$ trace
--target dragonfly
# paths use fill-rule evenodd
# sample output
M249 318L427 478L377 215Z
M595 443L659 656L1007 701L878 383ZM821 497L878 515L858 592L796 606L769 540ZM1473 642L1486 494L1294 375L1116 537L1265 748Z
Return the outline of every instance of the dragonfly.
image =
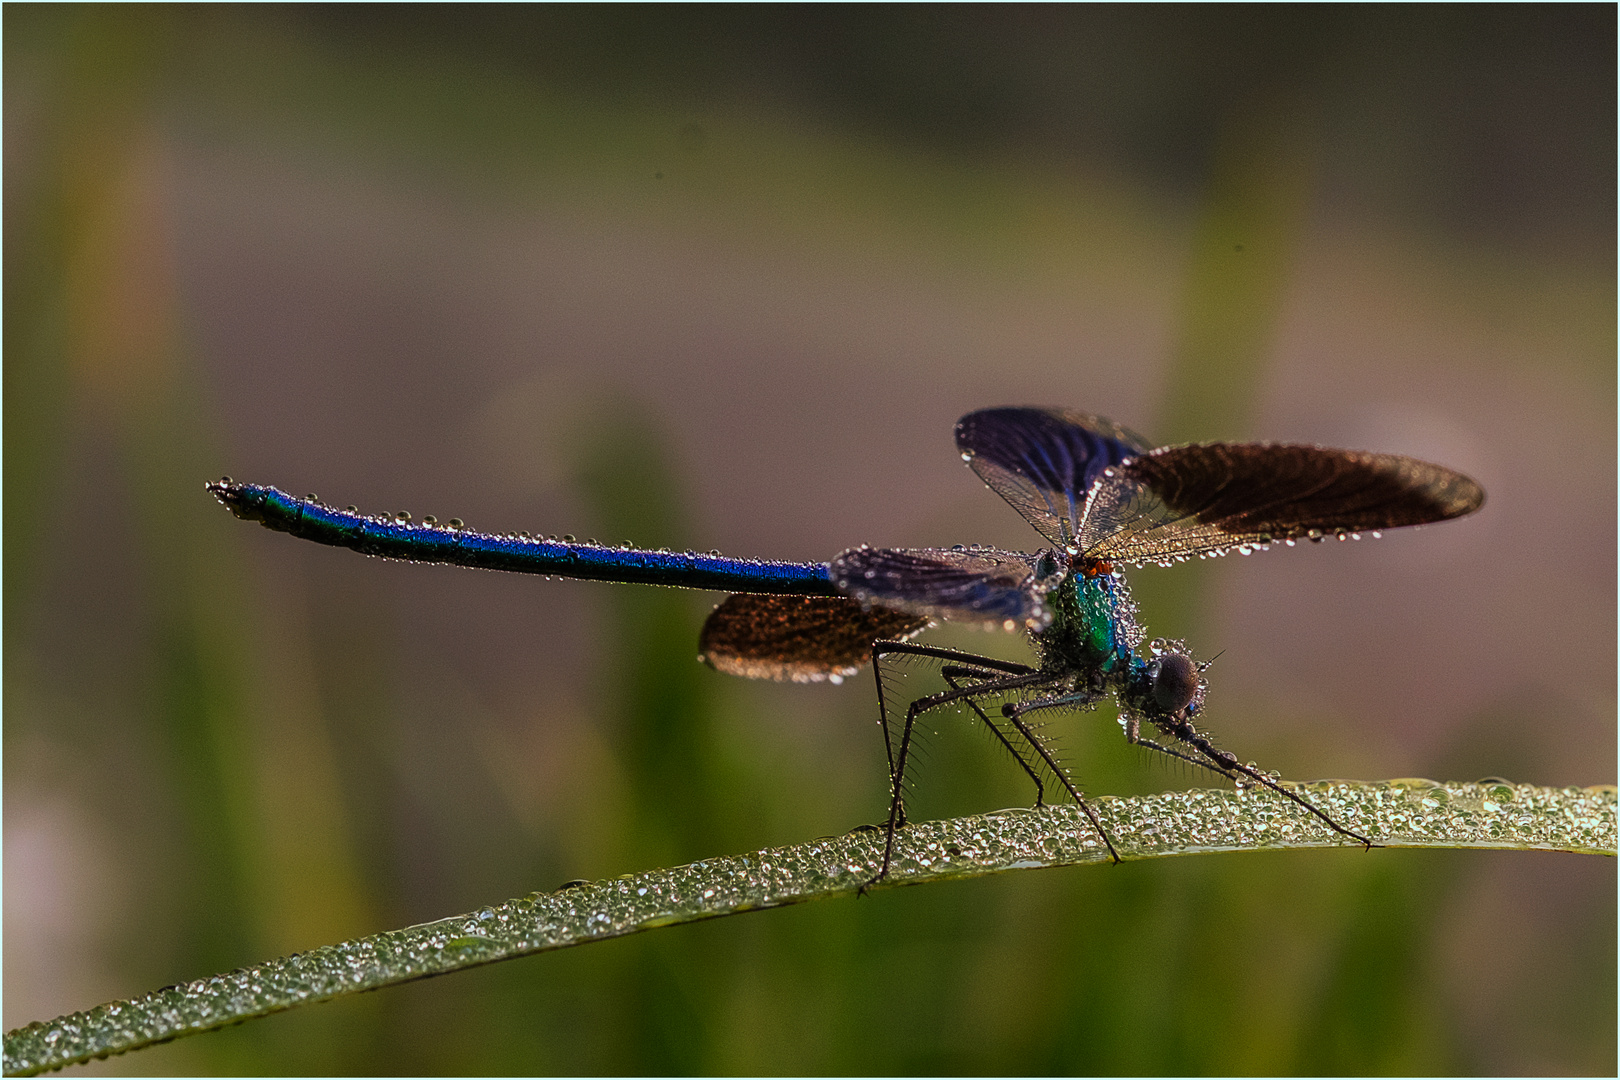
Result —
M1121 860L1106 829L1043 730L1047 716L1115 700L1126 741L1283 797L1364 848L1374 844L1271 775L1216 744L1203 726L1207 668L1181 640L1147 639L1121 567L1177 562L1334 539L1344 540L1461 517L1484 505L1481 485L1459 472L1410 457L1303 444L1211 442L1158 447L1111 420L1067 408L1003 407L974 411L957 421L954 440L963 460L1048 543L1031 553L967 544L943 548L849 548L827 562L784 562L579 541L571 535L492 534L468 529L459 519L414 521L408 513L367 514L227 477L206 487L238 517L294 536L379 557L574 578L706 589L732 593L709 614L699 636L700 658L722 673L777 681L839 682L872 665L889 774L889 807L877 884L891 872L897 832L906 825L905 795L919 721L940 710L964 710L991 733L1033 782L1037 807L1045 806L1050 779L1080 808L1113 861ZM1035 662L1020 663L915 641L919 633L942 621L1026 634ZM887 688L885 669L914 660L937 666L945 689L901 703Z

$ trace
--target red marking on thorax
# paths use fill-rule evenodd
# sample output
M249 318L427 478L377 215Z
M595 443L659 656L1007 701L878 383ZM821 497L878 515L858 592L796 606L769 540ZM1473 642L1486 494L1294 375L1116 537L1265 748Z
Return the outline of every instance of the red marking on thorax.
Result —
M1106 560L1091 559L1075 556L1075 568L1086 577L1094 577L1112 574L1113 570L1111 563Z

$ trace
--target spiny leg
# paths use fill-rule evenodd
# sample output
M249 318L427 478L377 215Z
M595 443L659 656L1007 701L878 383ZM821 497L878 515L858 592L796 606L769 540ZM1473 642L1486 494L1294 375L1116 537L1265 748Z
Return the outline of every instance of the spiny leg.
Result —
M1044 806L1044 784L1038 772L1025 756L1006 735L997 724L993 722L978 701L969 696L966 703L1009 752L1029 776L1036 788L1036 807ZM989 677L979 672L962 667L948 666L940 671L948 685L955 689L961 688L958 679L974 678L988 681Z
M1154 721L1162 730L1193 747L1213 762L1216 768L1230 776L1234 773L1241 773L1300 806L1321 820L1336 832L1360 843L1367 849L1377 846L1368 838L1343 827L1331 817L1298 794L1283 787L1258 770L1241 762L1230 752L1217 749L1185 719L1171 718L1165 721ZM1138 740L1149 745L1146 740Z
M1106 846L1113 862L1118 864L1121 860L1099 818L1042 740L1023 720L1023 715L1040 709L1088 704L1098 699L1095 695L1077 693L1025 702L1009 703L1003 706L1002 712L1043 760L1063 785L1091 822Z
M1125 733L1128 743L1151 749L1227 778L1234 779L1232 772L1208 761L1160 744L1152 740L1140 737L1140 720L1134 715L1126 714Z
M1047 683L1058 677L1046 672L1029 671L986 684L944 691L914 700L908 709L895 760L890 812L886 828L885 849L880 871L867 885L875 884L887 875L892 859L895 834L899 826L903 800L903 777L909 751L912 731L918 716L929 710L967 699Z
M880 712L880 719L888 762L892 798L898 798L900 779L896 769L896 757L892 741L887 708L883 672L879 662L885 657L899 655L911 655L944 660L954 660L982 670L998 672L1007 675L1025 675L1035 670L1027 665L980 656L956 650L895 640L880 640L872 644L872 663ZM905 824L905 812L902 804L899 811L899 824Z

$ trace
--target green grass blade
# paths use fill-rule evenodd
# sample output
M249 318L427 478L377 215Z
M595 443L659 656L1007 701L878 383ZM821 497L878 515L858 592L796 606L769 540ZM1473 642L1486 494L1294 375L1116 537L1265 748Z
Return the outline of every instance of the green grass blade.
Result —
M501 960L670 925L853 893L873 876L882 854L882 832L874 829L746 855L713 859L525 897L463 915L321 948L14 1030L5 1036L5 1075L28 1075L115 1054L303 1005ZM1424 779L1381 782L1331 781L1300 788L1334 818L1389 847L1532 849L1616 855L1616 788L1553 788L1495 782L1438 784ZM1097 798L1093 804L1123 859L1131 860L1206 852L1354 846L1318 820L1260 788L1243 791L1195 790L1132 798ZM1105 862L1108 855L1077 807L1011 811L911 825L898 838L894 870L880 888L1019 870Z

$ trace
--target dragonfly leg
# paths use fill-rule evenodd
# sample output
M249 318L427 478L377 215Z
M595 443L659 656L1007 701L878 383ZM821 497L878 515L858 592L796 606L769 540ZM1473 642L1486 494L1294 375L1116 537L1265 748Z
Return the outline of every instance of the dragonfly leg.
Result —
M898 799L900 781L888 712L882 671L879 662L886 657L907 655L958 662L980 670L994 672L1000 675L1025 675L1035 670L1027 665L984 657L951 649L930 646L897 640L880 640L872 644L872 662L889 772L892 799ZM899 825L905 825L905 811L902 803L899 809Z
M1377 846L1368 838L1344 827L1301 795L1282 786L1261 771L1241 762L1230 752L1218 749L1188 721L1177 716L1154 721L1162 730L1192 747L1207 758L1211 764L1197 762L1229 776L1241 774L1297 804L1321 820L1336 832L1360 843L1366 850ZM1142 739L1144 745L1154 745Z
M1044 784L1037 770L1024 754L990 718L980 703L970 696L966 700L967 704L1028 774L1036 789L1035 807L1044 807ZM947 666L940 671L948 685L955 689L962 688L958 680L973 679L982 680L978 685L995 678L980 671L958 666Z
M1120 858L1094 809L1089 805L1064 769L1042 740L1022 719L1026 714L1041 709L1089 704L1097 700L1097 696L1083 693L1076 693L1025 702L1009 703L1003 707L1003 714L1052 771L1091 822L1107 848L1114 864L1120 863Z
M1125 726L1125 734L1128 743L1157 751L1169 756L1213 772L1228 778L1232 778L1232 773L1207 760L1190 755L1140 736L1140 720L1134 715L1127 714Z
M903 823L904 776L913 732L917 718L926 711L977 697L1050 682L1055 676L1022 665L978 657L957 651L889 642L873 646L875 656L880 646L906 645L904 649L884 650L961 661L977 665L982 661L985 669L996 672L1011 669L1005 677L972 686L960 686L915 700L909 706L892 759L890 812L885 828L885 848L879 872L862 887L863 891L886 877L891 866L896 832ZM887 715L885 710L884 719L887 734Z

